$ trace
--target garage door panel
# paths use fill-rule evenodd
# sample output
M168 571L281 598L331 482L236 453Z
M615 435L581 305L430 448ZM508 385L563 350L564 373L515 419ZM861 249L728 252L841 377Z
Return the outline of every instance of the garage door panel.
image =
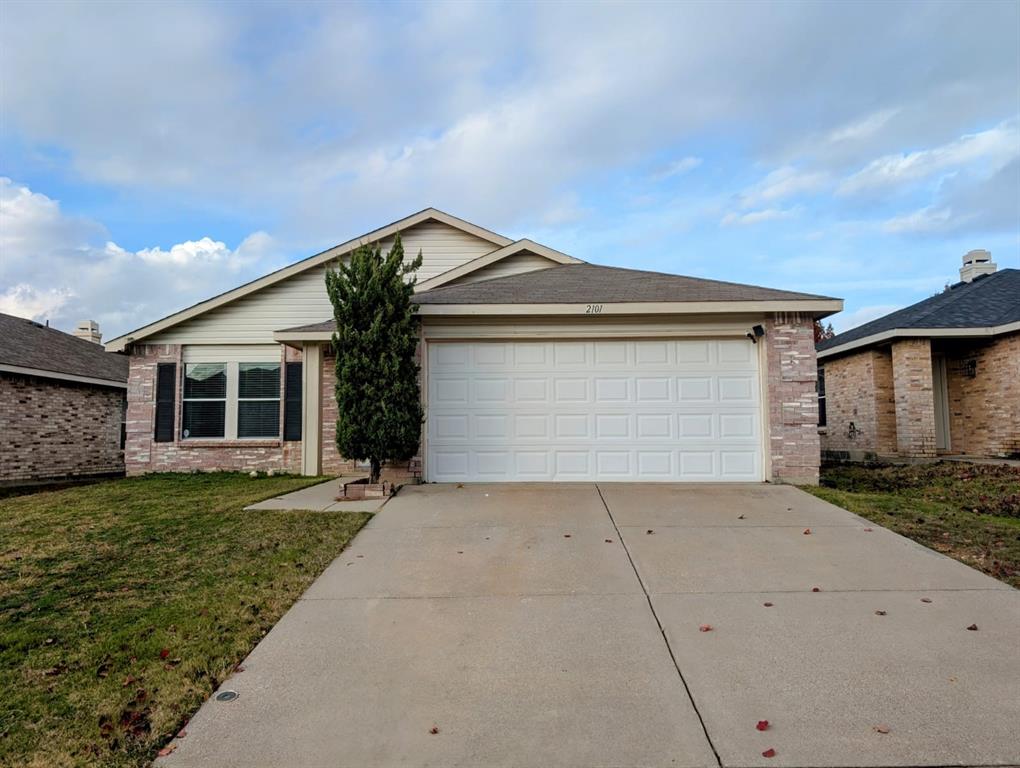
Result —
M762 480L760 395L756 352L746 340L683 340L432 343L428 357L430 365L426 469L428 478L435 481L646 480L678 481L758 481Z

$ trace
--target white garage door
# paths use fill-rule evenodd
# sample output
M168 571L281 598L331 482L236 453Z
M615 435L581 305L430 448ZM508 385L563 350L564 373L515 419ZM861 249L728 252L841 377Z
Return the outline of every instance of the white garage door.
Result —
M430 481L540 481L545 480L762 481L760 389L756 347L747 339L636 341L434 342L429 344L426 476Z

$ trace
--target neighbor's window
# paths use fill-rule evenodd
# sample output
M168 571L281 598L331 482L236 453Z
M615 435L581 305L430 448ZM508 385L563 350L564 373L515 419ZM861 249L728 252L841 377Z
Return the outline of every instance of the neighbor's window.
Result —
M182 437L187 438L223 438L225 429L227 386L226 363L188 363L185 368L183 402Z
M827 425L825 384L824 371L824 367L819 367L817 373L817 381L816 386L818 398L818 426L823 427Z
M240 363L238 367L238 410L237 433L238 438L278 438L280 434L280 407L281 383L280 362L271 363Z

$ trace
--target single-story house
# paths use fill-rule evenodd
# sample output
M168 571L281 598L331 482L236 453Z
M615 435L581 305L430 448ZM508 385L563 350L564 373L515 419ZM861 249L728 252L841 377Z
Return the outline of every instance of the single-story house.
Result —
M419 306L421 383L426 416L420 455L405 471L420 469L425 481L653 480L670 481L817 481L819 460L813 321L841 310L842 301L824 296L589 264L528 239L512 240L431 207L112 340L107 348L130 354L126 457L128 473L194 469L285 470L310 474L347 472L355 467L336 450L334 435L336 417L332 309L324 286L324 271L363 242L380 242L385 250L399 231L408 257L423 253L415 300Z
M965 254L959 282L932 297L819 343L818 348L821 444L825 458L836 460L861 460L886 457L923 458L947 454L1020 458L1020 269L997 270L988 251L980 250Z
M97 324L87 320L71 335L23 318L0 313L0 486L119 474L124 473L123 435L129 362L127 356L104 351Z

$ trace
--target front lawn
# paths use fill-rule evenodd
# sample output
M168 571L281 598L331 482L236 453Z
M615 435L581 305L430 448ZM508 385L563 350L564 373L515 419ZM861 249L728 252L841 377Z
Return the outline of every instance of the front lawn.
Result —
M888 465L840 465L822 468L821 487L805 489L820 497L969 565L1020 589L1020 467L947 462L902 466Z
M250 478L240 473L193 475L156 475L0 499L0 765L55 766L78 765L133 766L146 764L368 520L368 514L307 512L242 512L243 506L321 481L299 477Z

